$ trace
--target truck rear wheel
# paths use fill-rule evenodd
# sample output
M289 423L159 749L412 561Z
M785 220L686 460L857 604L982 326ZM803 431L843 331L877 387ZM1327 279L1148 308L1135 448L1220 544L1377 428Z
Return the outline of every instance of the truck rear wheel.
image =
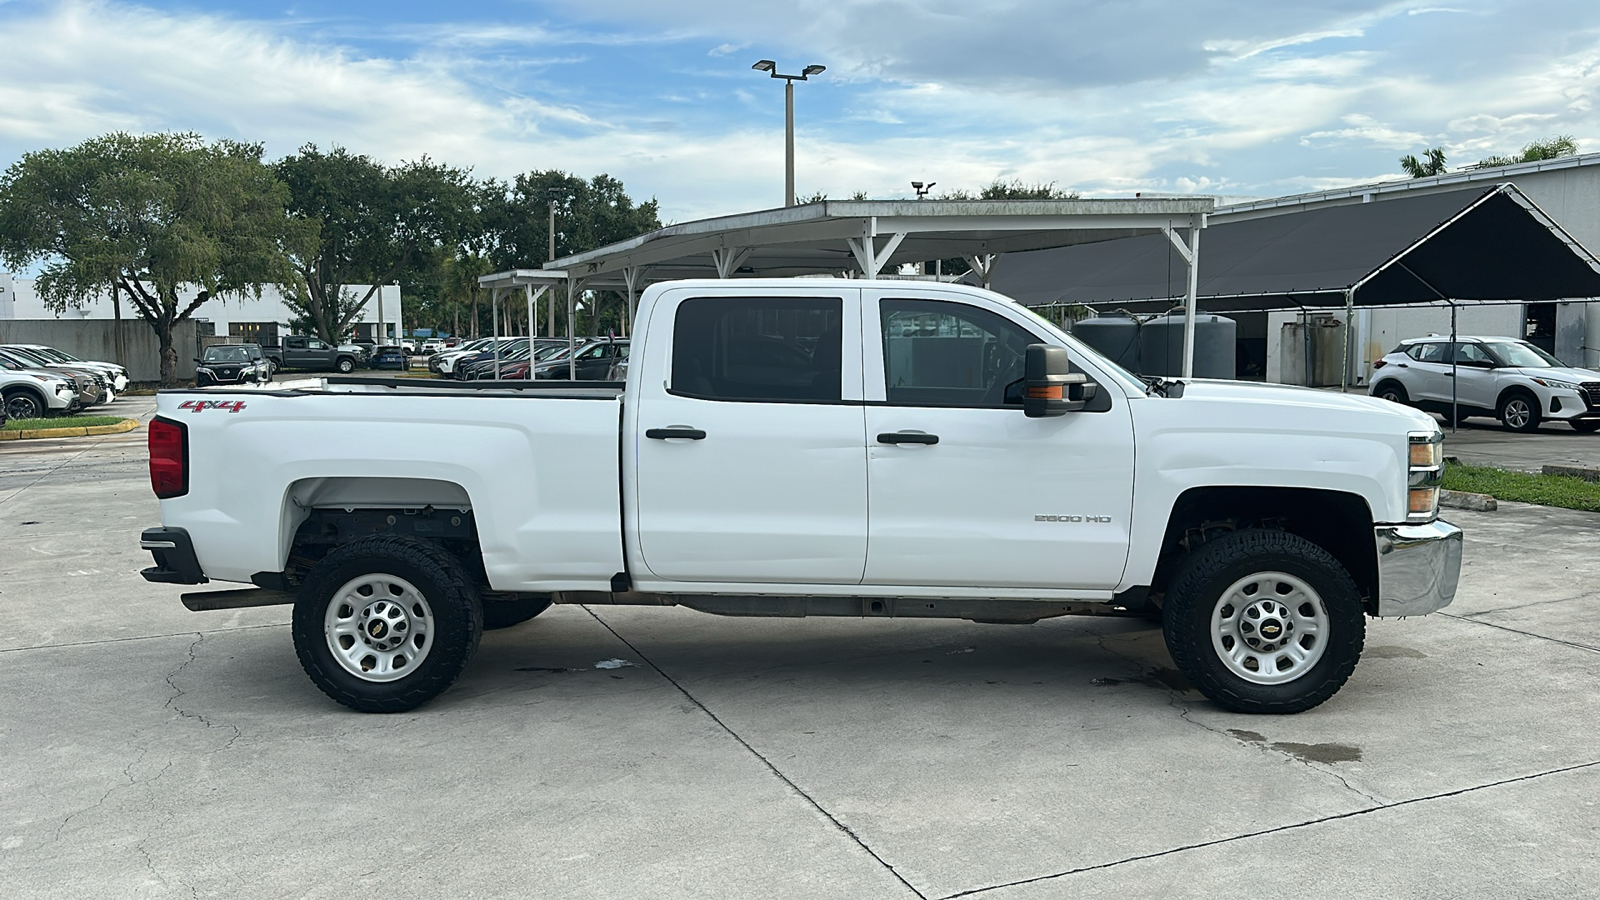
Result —
M354 360L349 357L339 357L336 363L336 367L339 372L345 374L352 372L355 366Z
M1211 540L1193 552L1176 570L1164 604L1164 635L1177 669L1210 700L1233 711L1252 713L1294 713L1315 707L1336 693L1349 678L1363 650L1365 619L1359 592L1349 574L1327 551L1303 538L1281 531L1242 530Z
M328 554L312 571L301 588L293 613L292 631L296 652L305 670L319 689L341 704L362 712L400 712L416 708L446 690L457 678L478 646L483 628L482 606L472 581L460 563L444 549L420 539L376 535L347 544Z

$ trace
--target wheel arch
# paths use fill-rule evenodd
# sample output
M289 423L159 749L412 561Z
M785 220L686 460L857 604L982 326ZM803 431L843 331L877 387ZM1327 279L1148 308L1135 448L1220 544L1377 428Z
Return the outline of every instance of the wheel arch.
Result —
M317 561L337 547L368 536L388 534L413 536L444 543L470 572L481 578L483 569L471 497L464 486L449 480L402 477L335 476L300 479L288 485L284 493L279 534L281 575L292 585Z
M0 397L8 401L12 395L19 393L29 394L37 401L40 407L40 415L44 416L49 414L51 408L49 398L42 389L29 384L18 383L6 386L0 393Z
M1169 514L1150 591L1156 596L1163 594L1180 561L1190 551L1217 534L1251 527L1274 528L1298 535L1323 548L1338 560L1356 583L1368 612L1375 612L1379 586L1373 514L1365 498L1355 493L1312 488L1234 486L1208 486L1189 488L1178 497Z

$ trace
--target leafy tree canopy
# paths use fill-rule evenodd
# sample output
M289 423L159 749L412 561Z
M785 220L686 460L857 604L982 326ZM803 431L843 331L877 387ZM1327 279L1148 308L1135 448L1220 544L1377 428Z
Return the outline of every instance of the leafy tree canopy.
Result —
M163 382L175 382L177 356L172 344L172 329L214 296L259 294L260 285L284 282L289 274L281 248L297 243L297 227L283 214L288 193L262 162L262 146L223 139L210 144L194 133L135 136L119 132L88 140L70 149L28 152L0 177L0 258L14 269L41 263L38 290L48 305L58 311L80 303L111 286L125 293L159 338Z
M1578 146L1571 135L1560 135L1526 144L1519 154L1512 156L1497 155L1480 160L1473 168L1485 168L1555 159L1578 154Z
M1413 154L1408 154L1398 159L1402 168L1411 178L1420 178L1444 174L1447 170L1445 153L1442 147L1424 150L1424 159L1420 160Z

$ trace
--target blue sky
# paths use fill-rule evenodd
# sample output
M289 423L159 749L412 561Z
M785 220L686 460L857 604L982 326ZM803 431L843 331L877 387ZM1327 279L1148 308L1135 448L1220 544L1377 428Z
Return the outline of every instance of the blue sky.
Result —
M393 162L427 155L492 176L545 168L619 176L635 197L656 197L670 222L782 204L782 85L749 68L757 58L774 58L786 72L821 63L829 71L797 89L798 191L908 198L913 179L974 190L996 178L1053 183L1094 196L1127 196L1136 191L1268 196L1370 181L1397 174L1399 155L1443 144L1453 165L1517 150L1530 140L1571 133L1586 152L1600 149L1600 3L1552 0L1543 3L1212 0L996 0L978 4L948 0L701 0L522 0L518 2L223 2L157 3L0 1L0 166L30 150L67 145L110 130L179 130L262 141L273 158L307 143L338 144Z

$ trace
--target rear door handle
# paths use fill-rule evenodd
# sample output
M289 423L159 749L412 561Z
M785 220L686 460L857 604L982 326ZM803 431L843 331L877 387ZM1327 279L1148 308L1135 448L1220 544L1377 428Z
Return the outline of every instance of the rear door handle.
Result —
M646 431L645 436L650 439L663 440L673 439L702 440L708 436L704 430L682 427L671 427L669 428L653 428Z
M938 443L939 439L937 435L918 432L896 432L894 433L880 433L877 437L877 442L885 444L916 444L933 445Z

